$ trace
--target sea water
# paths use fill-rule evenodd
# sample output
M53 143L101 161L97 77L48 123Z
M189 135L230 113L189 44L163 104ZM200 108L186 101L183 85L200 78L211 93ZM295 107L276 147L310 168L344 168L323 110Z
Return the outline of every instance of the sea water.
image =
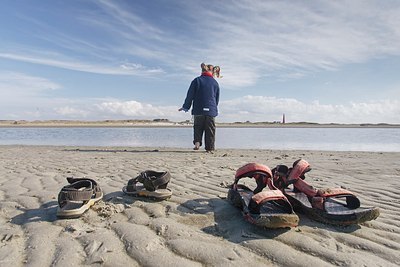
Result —
M400 152L400 128L226 128L218 127L216 131L216 148L257 149L312 150L353 151ZM8 128L0 128L0 145L49 145L72 146L112 146L135 147L157 147L192 148L193 129L184 127L172 128L147 127L143 128L84 127L68 128L64 127L56 128L24 128L12 127Z

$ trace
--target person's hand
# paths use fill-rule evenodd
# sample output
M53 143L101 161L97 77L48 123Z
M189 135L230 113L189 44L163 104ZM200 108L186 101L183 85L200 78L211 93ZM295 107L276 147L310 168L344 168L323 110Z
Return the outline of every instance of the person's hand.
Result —
M184 108L179 108L178 111L182 111L183 109Z
M179 111L183 111L188 112L188 109L182 108L184 107L182 107L177 110Z

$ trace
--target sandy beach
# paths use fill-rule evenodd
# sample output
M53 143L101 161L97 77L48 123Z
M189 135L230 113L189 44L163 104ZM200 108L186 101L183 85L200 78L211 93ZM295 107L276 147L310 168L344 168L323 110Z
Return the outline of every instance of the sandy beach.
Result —
M114 147L4 146L0 146L0 266L218 266L400 266L400 153L253 150L218 150L212 154L187 149ZM232 183L236 169L250 162L258 162L273 167L278 164L290 165L298 158L307 159L313 169L306 179L316 187L343 187L356 193L361 200L362 206L378 206L382 213L377 219L363 224L344 227L332 226L312 221L301 213L298 227L287 229L262 229L245 222L240 212L226 200L227 186ZM103 200L96 204L80 218L59 220L56 216L58 192L67 183L66 177L90 177L99 183L104 192ZM167 201L154 201L124 195L121 190L128 180L149 169L170 172L172 177L169 186L174 195Z

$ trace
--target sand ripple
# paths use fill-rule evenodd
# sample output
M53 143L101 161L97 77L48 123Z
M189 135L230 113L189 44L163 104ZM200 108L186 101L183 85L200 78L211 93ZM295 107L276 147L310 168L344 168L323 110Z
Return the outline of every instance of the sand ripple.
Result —
M221 150L212 155L183 149L109 148L28 146L0 146L0 266L182 266L241 266L245 265L264 266L400 266L400 204L399 200L400 188L400 153L240 150ZM336 227L315 222L300 214L300 224L296 228L271 230L258 228L245 222L238 210L226 201L227 185L231 183L236 169L249 162L258 162L273 167L280 163L290 164L298 158L305 158L312 164L313 170L307 179L317 187L344 187L358 194L364 205L381 207L381 215L377 220L354 226ZM77 220L57 220L56 215L58 193L68 176L93 178L99 182L105 193L104 199ZM129 179L148 169L170 171L172 176L170 187L173 191L173 198L160 202L124 196L121 190Z

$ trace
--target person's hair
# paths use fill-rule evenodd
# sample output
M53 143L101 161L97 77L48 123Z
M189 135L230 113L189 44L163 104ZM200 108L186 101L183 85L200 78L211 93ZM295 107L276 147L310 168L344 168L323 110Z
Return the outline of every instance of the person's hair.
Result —
M206 65L205 63L201 63L201 66L202 72L210 72L212 73L214 77L221 78L223 77L221 75L220 77L220 72L221 68L218 66L214 66L210 64Z
M202 72L206 72L208 71L212 72L213 70L213 65L207 65L204 63L202 63L201 66Z

